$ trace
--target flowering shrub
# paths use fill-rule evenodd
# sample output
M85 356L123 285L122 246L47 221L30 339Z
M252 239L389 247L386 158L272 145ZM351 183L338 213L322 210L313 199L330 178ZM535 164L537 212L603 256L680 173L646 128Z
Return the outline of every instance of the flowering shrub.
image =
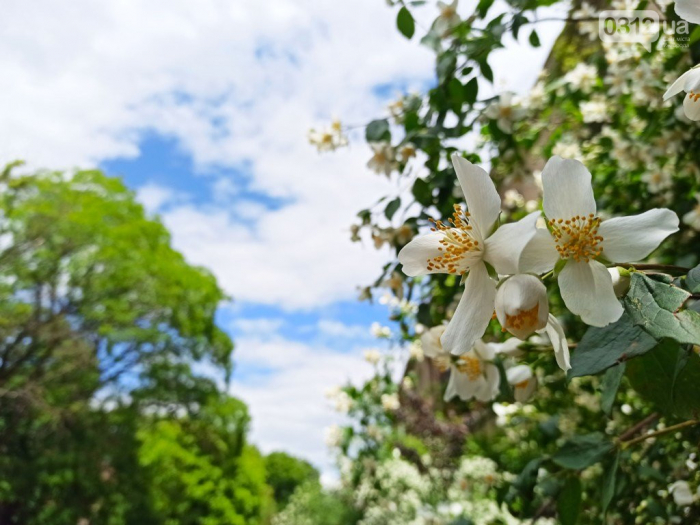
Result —
M408 349L402 381L394 381L395 360L370 355L378 373L361 388L346 386L333 397L351 417L352 424L329 432L329 443L338 450L343 486L356 494L355 505L366 523L577 523L694 523L700 521L700 478L695 457L700 439L700 252L700 76L700 69L693 68L700 50L699 10L692 1L574 3L538 82L525 97L495 90L490 59L507 34L539 47L538 23L550 21L541 8L558 2L510 0L504 6L481 0L469 14L454 3L438 3L438 16L420 40L436 53L436 83L424 94L406 95L390 106L387 116L368 123L365 138L371 148L370 169L400 181L411 190L382 198L383 208L362 209L351 232L356 243L371 239L377 248L390 245L397 256L372 285L362 289L362 299L371 300L382 288L393 297L390 317L396 326L376 334ZM633 34L613 42L598 40L598 12L607 9L656 11L662 23L643 45L633 43ZM424 2L396 0L398 30L409 39L417 33L414 13Z

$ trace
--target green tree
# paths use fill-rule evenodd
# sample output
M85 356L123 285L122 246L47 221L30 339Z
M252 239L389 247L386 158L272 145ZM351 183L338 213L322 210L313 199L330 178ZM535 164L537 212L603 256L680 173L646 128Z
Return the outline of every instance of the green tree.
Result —
M274 498L280 507L284 507L288 502L290 497L298 487L308 482L319 483L319 473L311 464L306 461L298 459L283 452L274 452L265 457L265 462L267 473L267 482L272 488L274 492Z

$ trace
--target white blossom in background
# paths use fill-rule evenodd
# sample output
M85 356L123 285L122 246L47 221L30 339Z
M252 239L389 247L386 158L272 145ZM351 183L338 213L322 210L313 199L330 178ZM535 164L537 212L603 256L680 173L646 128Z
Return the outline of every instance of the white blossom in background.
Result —
M666 209L653 209L636 216L614 218L603 221L595 215L597 210L591 183L591 174L581 162L554 157L548 161L543 172L544 197L543 206L550 230L539 228L520 256L520 272L540 274L551 271L560 259L566 262L558 277L561 294L568 309L581 317L585 323L594 326L604 326L617 320L624 310L615 295L610 274L605 266L596 260L601 255L611 262L634 262L645 258L668 236L678 230L679 219L673 211Z
M377 322L373 322L370 328L370 332L374 337L382 339L390 338L392 334L390 327L384 326Z
M375 142L369 144L370 148L372 149L373 155L367 163L368 168L377 174L390 177L392 172L398 169L398 164L394 148L387 142Z
M675 503L680 506L688 506L693 504L696 499L700 496L700 487L697 494L693 494L687 481L680 480L671 484L668 489L672 495Z
M576 89L588 94L598 82L599 75L596 67L585 63L579 63L575 68L567 73L564 77L564 81L566 82Z
M309 142L316 147L319 152L324 152L333 151L341 147L347 146L348 140L344 134L342 128L342 123L338 120L334 120L328 129L317 130L313 128L309 130L308 137Z
M442 344L446 350L458 355L470 351L484 333L493 313L496 290L496 282L490 277L485 263L489 263L499 275L517 274L519 253L535 232L535 224L539 216L539 212L532 213L516 223L504 225L493 231L501 209L501 200L491 179L485 171L457 155L453 155L454 166L467 203L468 212L456 204L453 217L447 225L437 220L432 232L415 238L400 251L398 257L406 274L412 276L440 273L466 275L465 289L448 327L442 336Z
M700 231L700 194L696 194L695 196L697 203L692 210L683 215L683 222L692 228L696 230Z
M508 382L513 388L514 397L516 401L522 403L528 400L533 394L537 387L537 379L530 367L526 365L517 365L505 371Z
M671 172L665 167L654 166L642 175L641 180L647 184L647 187L650 193L660 193L670 188L673 184Z
M579 107L582 115L583 122L588 123L601 123L609 121L609 112L606 100L603 96L596 96L587 101L581 102Z
M457 13L458 5L458 0L453 0L449 3L438 1L437 4L440 13L435 22L433 27L434 31L441 37L444 38L448 37L453 28L461 23L461 19Z
M668 89L662 98L666 101L682 92L686 92L686 96L684 100L683 107L684 113L689 120L696 121L700 121L700 66L696 66L685 73L674 82Z
M700 4L695 0L675 0L675 10L678 16L689 22L696 24L700 24Z
M596 40L598 37L598 20L588 21L588 19L598 18L598 11L590 4L584 1L579 8L572 12L572 18L576 20L582 20L577 25L578 30L582 35L586 35L591 40Z
M351 409L354 403L351 397L340 387L336 386L327 390L325 393L325 397L332 403L336 411L342 414L347 414Z
M499 96L499 100L491 103L486 109L483 114L487 119L495 120L499 129L504 133L511 134L513 130L513 123L523 118L526 113L526 109L516 102L514 98L514 94L510 92L504 92Z
M389 411L394 411L400 409L400 403L399 399L398 394L394 393L392 394L382 394L381 399L381 403L384 410Z
M325 429L324 434L325 442L328 448L337 448L342 442L343 435L343 431L341 427L335 424L330 426Z
M580 147L577 143L573 142L565 141L559 141L553 148L552 153L553 155L568 159L580 160L584 157ZM540 186L541 188L541 172L539 175Z
M365 361L373 365L375 365L379 363L381 359L381 354L378 350L374 349L369 349L364 352L364 357Z

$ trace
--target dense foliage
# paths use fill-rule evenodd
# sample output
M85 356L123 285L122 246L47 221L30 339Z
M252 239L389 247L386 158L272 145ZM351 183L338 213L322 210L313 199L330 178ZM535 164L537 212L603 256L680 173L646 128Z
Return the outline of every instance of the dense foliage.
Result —
M96 171L20 173L11 165L0 174L0 236L2 240L0 262L0 522L4 524L243 524L268 523L276 505L272 490L279 491L282 506L293 489L318 475L308 464L287 456L265 458L246 441L249 419L246 405L222 392L212 377L227 378L231 371L233 343L215 323L215 313L224 296L210 272L190 266L170 245L170 235L159 221L147 217L133 195L120 181ZM212 371L207 378L195 373L195 366Z
M434 5L394 0L398 31L435 51L436 83L427 93L407 93L388 108L389 114L367 124L365 138L372 150L368 168L397 181L397 191L359 213L360 222L352 227L353 240L391 248L397 257L361 295L366 300L382 294L395 326L377 329L377 335L409 349L404 380L396 385L391 357L368 356L378 374L361 387L347 386L331 394L337 409L350 415L351 425L329 429L329 444L337 450L343 481L361 515L360 523L617 523L694 523L700 520L700 480L696 456L700 442L700 266L700 157L697 70L686 72L700 57L700 30L677 16L673 3L625 1L578 3L561 19L564 27L535 86L526 97L494 91L491 56L509 36L539 48L538 24L551 22L544 6L568 7L551 0L510 0L504 5L482 0L466 15L456 5L438 2L439 14L430 27L422 30L413 15ZM598 13L605 9L654 11L664 23L638 44L634 32L618 34L615 42L598 38ZM322 152L346 144L343 127L337 122L324 133L309 136ZM494 197L501 212L494 226L483 218ZM551 246L556 262L544 269L544 246ZM696 12L691 3L679 0L679 12ZM591 267L592 277L573 279L571 274L584 275L583 263ZM499 191L492 199L489 178ZM639 263L655 249L652 262ZM687 91L685 100L670 95ZM464 339L477 332L481 340Z

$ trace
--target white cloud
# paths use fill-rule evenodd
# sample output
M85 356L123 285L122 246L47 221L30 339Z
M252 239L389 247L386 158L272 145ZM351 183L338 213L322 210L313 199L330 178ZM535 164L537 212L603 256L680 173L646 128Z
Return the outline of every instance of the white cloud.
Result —
M359 325L351 325L335 320L323 319L318 322L318 331L322 334L335 337L346 338L365 339L370 337L370 327Z
M283 326L284 320L280 318L242 318L234 320L234 327L239 330L244 334L249 335L255 335L259 336L263 334L269 335L274 334Z
M334 469L324 442L323 430L329 425L342 422L342 418L333 412L323 396L327 389L350 382L357 383L372 376L372 367L363 361L361 349L342 354L328 348L313 346L280 338L243 337L237 341L236 355L239 369L255 370L264 366L265 372L258 374L249 374L239 377L234 374L231 390L232 394L240 397L248 403L253 414L252 439L261 445L262 451L286 450L310 460L327 474Z

